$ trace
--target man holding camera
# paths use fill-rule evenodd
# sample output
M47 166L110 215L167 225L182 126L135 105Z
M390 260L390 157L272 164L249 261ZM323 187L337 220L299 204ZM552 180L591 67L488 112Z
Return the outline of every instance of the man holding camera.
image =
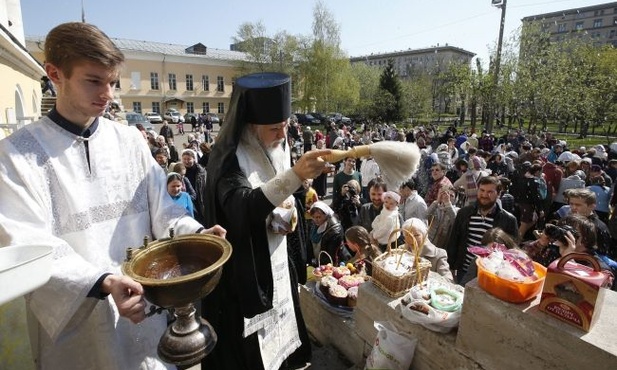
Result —
M343 170L335 175L333 179L333 184L332 209L339 209L342 198L341 191L343 185L348 183L350 180L354 180L358 181L358 183L362 184L362 177L361 173L355 170L356 160L352 157L347 157L344 161L344 166Z

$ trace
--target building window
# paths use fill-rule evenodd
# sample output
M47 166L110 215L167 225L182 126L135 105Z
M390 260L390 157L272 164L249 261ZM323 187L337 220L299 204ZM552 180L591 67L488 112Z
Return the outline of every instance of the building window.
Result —
M177 90L177 89L176 75L172 73L169 74L168 75L169 85L169 89L172 90Z
M617 25L617 17L614 17L613 20L613 25Z
M209 113L210 111L210 106L209 102L203 102L202 105L202 112L205 113Z
M609 38L614 38L616 33L616 30L611 30L609 33Z
M158 113L160 114L161 110L160 112L160 102L152 102L152 110L153 112Z
M159 82L158 73L155 72L151 72L150 74L151 90L159 90Z
M217 79L217 91L220 92L224 92L224 80L223 76L218 76Z
M187 74L186 77L186 90L189 91L193 91L193 76L189 74Z
M225 107L223 102L219 102L218 105L218 113L220 114L224 114L225 112Z
M202 75L202 83L203 91L209 91L209 76L207 75Z
M131 90L140 89L140 72L131 72L131 81L130 88Z
M187 113L194 113L194 103L192 102L188 102L186 103Z
M602 27L602 20L601 18L599 19L595 19L593 23L593 28L597 28Z
M583 30L584 26L584 22L580 21L581 22L576 22L575 26L575 30L579 31L582 30Z
M133 111L137 113L141 113L142 112L141 103L142 102L133 102Z
M567 30L567 24L565 23L560 23L558 26L558 32L566 32Z

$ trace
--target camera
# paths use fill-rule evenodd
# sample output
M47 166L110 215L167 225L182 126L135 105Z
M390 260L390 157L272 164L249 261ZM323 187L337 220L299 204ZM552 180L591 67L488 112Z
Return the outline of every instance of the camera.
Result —
M548 237L551 242L557 241L561 241L562 243L567 244L568 242L565 234L569 231L573 235L575 239L579 237L579 234L577 230L571 226L567 225L558 226L553 224L546 224L543 233Z
M354 187L350 186L348 188L347 195L348 193L350 197L353 197L357 195L356 189Z

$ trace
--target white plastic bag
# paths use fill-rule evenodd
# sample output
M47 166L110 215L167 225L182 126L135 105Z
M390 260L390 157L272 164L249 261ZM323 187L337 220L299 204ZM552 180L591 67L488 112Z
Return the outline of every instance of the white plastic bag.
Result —
M430 330L443 333L446 333L457 327L460 321L462 305L454 312L447 312L435 308L429 303L431 302L429 292L433 291L441 287L446 287L448 289L461 295L461 300L465 290L460 286L449 283L440 282L432 284L429 280L429 286L422 285L413 287L401 300L400 304L397 306L403 317L412 322L420 325Z
M417 342L417 338L411 338L401 334L395 329L393 325L388 322L375 322L374 325L378 331L373 348L366 361L365 370L376 369L408 370L411 364Z

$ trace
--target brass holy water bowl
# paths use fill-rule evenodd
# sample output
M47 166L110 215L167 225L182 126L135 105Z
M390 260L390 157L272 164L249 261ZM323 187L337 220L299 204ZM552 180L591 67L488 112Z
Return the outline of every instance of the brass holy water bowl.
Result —
M215 235L203 234L190 234L163 239L150 243L145 240L143 246L137 249L127 248L127 258L122 267L123 273L143 285L145 298L157 306L173 311L176 320L169 325L159 342L158 353L162 360L183 367L191 366L197 363L213 349L217 339L216 334L211 326L206 320L195 317L194 302L208 295L217 285L220 279L223 266L231 256L232 248L228 241Z

